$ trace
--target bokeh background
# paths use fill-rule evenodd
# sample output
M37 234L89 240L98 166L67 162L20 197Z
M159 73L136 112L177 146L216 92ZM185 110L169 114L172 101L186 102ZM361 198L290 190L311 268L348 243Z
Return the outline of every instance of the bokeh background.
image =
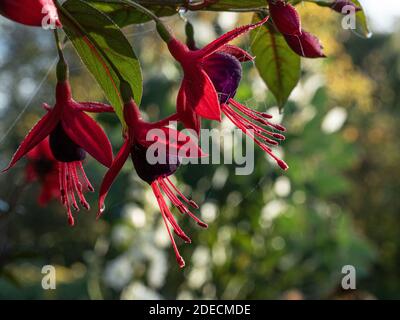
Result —
M255 172L250 176L235 176L235 165L186 166L179 170L175 178L181 189L202 205L199 214L210 226L208 230L201 230L188 219L179 219L182 226L193 239L193 245L178 244L188 266L183 271L178 268L157 206L149 187L138 179L131 164L127 164L108 197L106 215L99 221L95 221L95 210L79 213L75 228L68 227L63 207L55 200L47 208L36 205L40 186L26 183L23 160L13 171L0 175L0 299L213 299L369 299L400 298L400 141L400 92L400 30L396 25L400 9L396 1L364 0L363 4L372 19L373 38L366 40L341 28L340 16L329 10L310 5L299 7L305 26L321 38L329 58L324 60L303 60L303 76L283 114L279 114L273 99L251 63L245 66L245 75L237 98L247 105L270 112L288 128L287 140L279 151L292 168L283 174L257 149ZM0 165L4 167L29 128L43 115L42 102L54 103L55 69L56 54L51 33L25 27L0 19ZM126 29L126 33L141 59L145 80L142 110L153 120L172 113L181 73L156 35L152 23ZM197 42L203 44L236 25L249 22L251 15L226 13L200 13L186 15L195 25ZM66 47L71 70L74 94L77 100L104 100L103 95L70 46ZM122 142L118 120L114 116L103 115L98 117L117 150ZM353 265L357 272L357 291L345 292L340 288L343 265ZM42 266L52 264L57 269L57 289L46 291L41 288ZM106 170L89 158L86 165L88 175L97 189ZM178 16L165 19L183 38L184 20ZM246 36L238 44L249 49L250 40ZM95 208L96 195L90 195L89 199ZM222 127L230 128L226 121Z

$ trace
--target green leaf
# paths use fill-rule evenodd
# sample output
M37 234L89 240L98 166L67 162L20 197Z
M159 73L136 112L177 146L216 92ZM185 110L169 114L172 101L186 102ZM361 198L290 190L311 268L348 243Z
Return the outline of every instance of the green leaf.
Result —
M147 22L151 20L148 16L129 6L128 5L116 2L117 1L112 2L105 0L99 0L95 1L91 1L90 4L94 7L108 16L121 28L130 25L134 24L138 24ZM171 16L177 13L176 7L172 6L149 5L145 7L147 8L155 13L159 17Z
M367 18L365 14L364 10L362 10L356 13L357 23L357 29L358 33L366 38L370 38L372 35L371 31L370 31ZM351 1L359 7L362 8L362 7L361 3L357 0L353 0Z
M123 113L123 104L120 94L120 77L129 83L132 89L136 103L140 106L140 102L142 95L142 76L139 62L130 44L118 26L114 23L105 15L84 1L78 0L69 0L62 6L68 13L61 12L61 18L64 28L64 30L71 41L83 62L92 74L102 89L123 124L124 124ZM114 65L115 69L111 66Z
M292 91L295 87L300 79L301 67L301 61L299 56L290 49L282 35L273 30L269 23L251 32L251 44L252 51L256 58L255 63L260 75L275 97L280 108L284 107ZM255 15L254 22L259 21L258 15Z

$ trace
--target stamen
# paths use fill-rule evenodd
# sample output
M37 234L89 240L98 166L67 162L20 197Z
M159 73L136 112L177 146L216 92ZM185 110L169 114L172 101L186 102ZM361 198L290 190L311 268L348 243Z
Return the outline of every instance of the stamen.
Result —
M77 162L77 164L78 165L81 172L82 177L84 181L85 182L87 187L90 192L94 192L94 189L89 180L87 177L85 172L81 161Z
M208 225L202 221L189 210L183 204L172 192L168 187L166 183L160 177L159 182L160 184L162 189L167 195L171 201L180 211L182 213L188 214L198 225L204 228L208 228ZM171 184L171 181L168 182Z
M160 193L162 201L160 209L164 212L168 220L172 226L174 230L176 235L183 239L186 243L191 243L191 240L184 232L180 227L172 214L164 200L164 199ZM171 199L170 196L172 195L171 192L165 185L161 178L157 179L158 187L159 187L165 192L167 196ZM176 197L173 201L179 201Z
M272 123L260 118L262 117L263 118L272 119L272 116L265 113L260 112L250 109L239 103L233 99L228 100L231 104L233 106L240 111L246 115L263 124L264 125L271 127L277 130L282 132L286 132L286 128L285 128L281 125ZM250 113L254 113L260 116L256 118L258 119L252 118L255 116Z
M287 164L276 156L269 147L264 144L257 139L252 132L248 130L247 126L243 123L242 119L246 119L242 117L241 117L226 105L222 105L222 110L227 117L243 132L248 136L253 139L256 144L260 146L261 149L265 151L268 155L272 157L283 170L287 170L289 168Z
M68 184L67 177L68 173L67 168L67 164L65 163L60 163L61 169L61 190L64 190L64 196L62 200L65 207L66 207L67 211L68 218L68 222L70 226L74 226L74 219L71 211L68 193Z
M80 203L85 209L89 210L90 206L86 200L84 196L82 191L82 187L77 170L77 165L83 170L81 163L77 161L75 162L58 162L59 178L59 184L61 196L61 200L62 204L66 207L67 211L68 218L68 222L72 227L75 223L71 210L71 206L77 211L79 211L79 207L76 198L75 193L78 195ZM81 179L85 179L85 182L88 182L86 175Z
M66 169L67 175L66 175L68 191L68 194L71 200L73 208L77 211L79 211L79 208L77 204L74 192L73 181L71 171L71 163L67 163L66 165Z
M170 177L165 177L166 181L170 184L177 194L187 203L195 209L199 209L199 207L197 203L195 201L187 199L183 193L175 186L169 178Z
M263 140L268 143L274 145L278 145L279 143L269 138L264 136L263 134L274 137L274 133L267 130L253 123L248 119L235 112L228 106L224 106L227 112L228 112L238 121L245 124L246 129L248 129L253 130L256 135Z
M79 198L81 204L86 210L90 210L90 206L86 200L83 194L82 189L82 185L80 181L79 180L78 173L77 175L76 163L72 163L70 167L70 171L71 173L72 179L74 186L74 188Z
M158 189L157 182L153 182L151 185L152 188L157 200L160 207L164 223L167 229L176 257L176 259L180 267L181 268L185 267L185 262L181 255L180 254L172 234L167 221L165 214L161 208L163 207L162 203L164 202L165 203L162 197L160 190Z
M64 206L66 203L66 198L65 200L66 194L66 190L63 183L64 179L63 181L64 174L63 176L63 163L59 162L58 165L59 183L60 193L61 197L61 201Z

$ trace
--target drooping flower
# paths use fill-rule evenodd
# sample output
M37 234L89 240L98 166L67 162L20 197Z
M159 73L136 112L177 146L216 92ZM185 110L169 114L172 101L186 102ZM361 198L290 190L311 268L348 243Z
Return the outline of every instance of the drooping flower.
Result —
M75 210L79 209L75 195L77 195L82 206L86 209L90 208L83 194L84 189L92 191L94 190L85 174L82 163L88 153L106 167L111 167L113 157L111 145L105 133L92 118L85 114L85 112L113 112L111 107L100 103L84 102L75 102L72 97L70 85L67 79L57 83L56 92L56 102L53 108L45 104L46 114L31 130L20 145L7 168L3 172L9 170L23 157L48 138L51 152L58 164L58 180L61 199L67 210L69 224L74 226L74 219L71 210L71 205Z
M26 157L28 161L25 171L26 181L27 183L31 183L37 181L41 184L41 191L37 202L42 206L46 205L51 199L60 197L58 166L58 162L54 157L51 151L49 143L49 138L47 138L34 147L31 151L27 153Z
M288 35L284 35L285 39L287 43L294 52L301 56L308 58L322 58L326 57L323 51L323 47L319 39L314 35L303 30L301 35L297 36Z
M188 136L171 128L167 127L160 123L154 124L143 121L140 115L138 108L132 99L124 105L124 115L127 126L127 130L124 143L122 147L109 170L105 176L100 189L99 202L99 209L98 216L101 216L105 209L104 202L110 188L115 179L130 155L136 171L139 177L150 185L157 200L165 224L174 249L177 261L181 268L185 266L185 263L179 252L173 236L170 229L171 226L175 234L187 243L191 243L191 240L179 226L163 197L162 192L180 212L191 217L199 226L207 228L207 225L191 212L189 208L199 209L197 205L194 201L187 199L172 182L169 177L176 172L180 165L180 158L200 157L204 155L196 143ZM157 144L156 153L158 159L163 159L163 161L155 162L150 161L148 150Z
M173 37L168 41L168 46L170 51L173 56L182 66L184 73L183 79L177 100L177 111L181 118L179 119L185 124L186 128L193 129L199 132L200 128L200 117L212 120L221 121L221 112L217 93L211 80L205 70L204 66L205 62L211 55L217 51L223 52L225 51L241 60L247 60L250 58L248 53L236 47L227 45L229 42L243 34L261 25L267 21L267 18L256 24L249 25L238 28L222 36L202 49L196 50L191 50L184 44L177 39Z
M353 11L356 12L363 10L353 2L350 0L335 0L330 6L331 8L339 13L345 14L349 14L347 9L355 10Z
M293 35L299 35L302 33L301 26L301 22L300 17L296 9L290 4L282 0L268 0L269 7L269 11L273 21L276 27L282 34Z
M177 100L177 112L185 127L199 131L201 117L213 120L221 120L221 111L241 130L274 159L283 170L289 169L287 164L276 156L268 145L275 145L279 143L271 138L283 140L284 136L276 131L284 132L285 128L269 121L272 117L267 114L250 109L234 100L235 95L242 76L241 62L252 61L253 57L245 51L235 46L227 45L233 39L265 23L268 17L258 23L242 27L229 32L202 49L191 49L173 37L168 44L170 52L183 67L184 77Z
M60 27L61 25L58 15L56 6L52 0L0 0L0 14L14 21L25 25L41 27L45 23L54 23L55 26Z

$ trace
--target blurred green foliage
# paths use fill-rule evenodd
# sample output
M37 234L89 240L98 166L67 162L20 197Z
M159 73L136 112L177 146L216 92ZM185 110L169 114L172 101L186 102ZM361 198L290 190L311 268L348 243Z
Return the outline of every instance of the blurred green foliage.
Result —
M247 299L308 298L398 298L400 252L398 234L400 151L398 138L400 63L398 33L378 36L368 41L352 37L345 42L339 32L338 40L345 43L356 69L361 70L376 87L372 95L373 109L362 108L355 103L338 107L340 101L324 83L332 84L321 66L304 63L300 88L294 93L284 114L279 115L271 97L250 63L245 66L245 76L237 96L239 101L260 110L273 112L289 130L286 141L279 150L291 167L284 175L268 161L262 152L257 150L255 171L251 176L235 176L235 165L203 165L182 167L176 176L179 186L201 205L201 216L211 227L202 231L187 219L179 218L183 228L193 239L193 245L178 244L188 266L182 271L177 266L157 207L149 187L139 180L130 164L126 165L109 195L106 214L102 220L95 221L95 211L79 213L76 228L68 227L62 206L56 201L44 209L36 205L38 186L24 186L24 167L22 163L11 172L0 176L0 298L51 299L89 299L201 298ZM0 32L5 35L0 46L0 122L1 144L0 163L4 166L27 131L42 113L41 102L53 102L54 69L46 76L56 56L51 34L14 25L1 20ZM172 113L181 74L154 33L151 24L125 30L142 61L145 82L142 108L151 120ZM77 100L103 99L99 90L69 46L73 91ZM357 291L350 295L340 290L343 265L355 265L357 272ZM103 115L98 118L110 136L116 151L122 142L119 124L115 116ZM57 290L47 292L41 288L41 269L46 263L57 267ZM222 32L216 15L193 15L201 36L211 31ZM97 190L105 170L88 159L88 174ZM166 19L172 27L182 31L183 25L178 17ZM250 47L248 38L241 44L246 48ZM95 205L95 195L90 195L91 204Z

